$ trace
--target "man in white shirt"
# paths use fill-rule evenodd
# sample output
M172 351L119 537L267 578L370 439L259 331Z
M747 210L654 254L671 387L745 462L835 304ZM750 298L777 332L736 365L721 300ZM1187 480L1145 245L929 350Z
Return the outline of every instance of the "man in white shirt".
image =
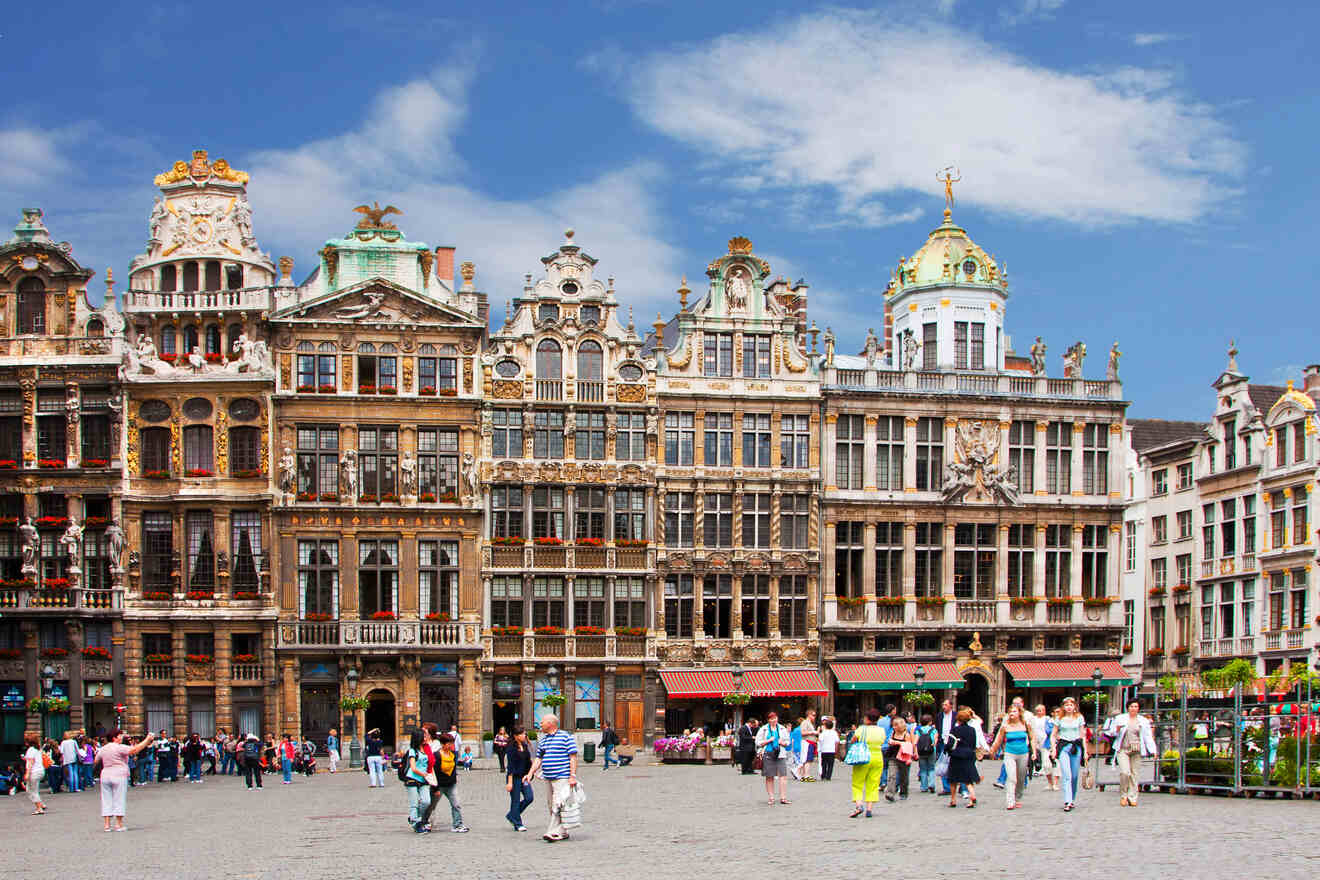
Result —
M79 749L75 738L67 734L59 746L62 769L65 775L66 786L70 792L77 792L81 791L78 765L79 761Z
M950 700L946 699L942 702L941 711L936 720L938 734L935 745L937 758L944 752L946 739L956 722L952 704ZM949 792L947 777L940 777L943 789L942 794L947 796Z

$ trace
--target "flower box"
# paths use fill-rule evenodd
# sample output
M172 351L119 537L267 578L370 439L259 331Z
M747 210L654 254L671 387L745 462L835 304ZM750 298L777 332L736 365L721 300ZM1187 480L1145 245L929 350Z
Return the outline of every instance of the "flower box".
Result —
M206 600L212 600L216 597L214 591L210 590L190 590L185 595L186 599L195 601Z
M457 397L457 388L443 388L438 391L438 396L451 397Z
M83 524L85 528L94 528L103 527L109 524L109 518L100 516L90 516L85 519Z
M213 663L214 659L212 655L208 654L186 654L185 658L188 663L208 665Z
M337 493L331 492L326 492L319 495L319 500L324 501L338 501L339 497Z
M48 578L43 580L42 587L46 589L55 590L67 590L70 586L70 580L67 578Z
M208 363L215 364L224 363L224 356L218 352L209 352L204 355L204 360Z
M173 597L172 593L160 591L144 591L142 595L142 599L149 601L170 601Z
M66 461L61 459L38 459L38 467L42 469L62 469L67 466Z
M32 578L21 577L9 579L0 579L0 587L8 589L31 589L35 587L35 582Z
M260 599L260 594L254 591L240 590L233 593L233 599L243 601L248 601Z
M1176 656L1180 656L1188 654L1190 650L1188 646L1179 646L1173 649L1172 654Z
M418 394L422 396L436 396L436 388L433 386L423 386L419 388Z
M254 663L258 661L256 655L250 654L238 654L231 657L231 662L236 663Z
M145 479L161 480L170 479L170 472L166 470L149 470L143 472L142 475Z
M578 636L602 636L606 634L605 628L594 626L579 626L574 628L574 634Z
M48 658L55 659L67 657L69 653L68 649L56 647L46 648L41 651L41 656L44 658Z
M17 469L17 461L5 459L6 460L0 460L0 469L9 470Z
M35 521L38 528L62 528L67 526L70 519L66 516L44 516L39 518Z
M1033 607L1039 601L1039 597L1029 596L1014 596L1009 599L1010 605L1014 607Z
M444 492L446 493L441 493L438 500L442 503L457 503L458 499L457 495L452 492Z
M376 494L367 493L359 495L359 501L365 503L374 503L378 500Z
M588 538L580 538L575 541L576 546L593 547L598 548L604 546L604 540L600 538L586 537Z
M905 599L901 596L884 596L877 597L875 601L877 606L882 606L895 607L905 605Z
M424 492L419 494L419 502L424 503L433 503L436 501L436 497L435 493L429 492Z
M1048 605L1057 607L1062 606L1071 606L1073 602L1072 598L1068 596L1058 596L1054 597L1050 597L1046 600Z
M1098 607L1107 607L1115 601L1112 597L1090 597L1083 600L1084 606L1093 608Z
M304 614L303 619L310 622L325 622L333 620L332 615L328 613L309 612Z
M167 363L174 363L178 358L178 353L163 352L159 352L157 356L161 360Z
M1146 653L1147 658L1158 658L1164 656L1164 650L1156 648L1154 649L1149 649Z
M0 527L10 527L18 525L18 517L14 516L4 516L0 518Z
M358 394L376 394L376 386L370 384L358 385Z
M308 502L317 500L317 497L316 493L308 492L299 492L296 496L297 501Z
M425 620L441 622L449 622L453 619L450 614L446 612L433 612L425 615Z
M82 657L92 659L103 659L108 660L112 659L112 654L106 647L84 647L81 651Z
M1190 584L1179 584L1172 587L1172 593L1179 594L1190 592L1191 588Z
M1165 587L1153 587L1148 592L1148 596L1151 598L1163 597L1166 593Z
M360 696L344 696L340 702L340 708L342 712L354 712L367 709L370 705L368 698Z
M916 601L918 605L927 606L942 606L947 604L947 597L941 595L936 596L931 596L917 597Z
M147 654L143 657L143 663L154 664L168 663L172 661L171 654L157 653Z
M232 471L232 477L242 479L247 479L258 478L262 476L262 473L260 469L243 469Z
M524 633L524 628L520 626L492 626L491 631L492 635L496 636L511 637L521 637Z
M319 393L326 394L331 394L336 393L337 390L335 384L323 384L318 386Z
M644 539L619 539L615 541L616 547L623 548L638 548L649 546L649 541Z
M520 536L498 536L491 539L491 544L495 545L503 546L522 545L525 539Z
M109 466L109 461L105 459L94 459L83 459L80 465L84 468L105 468Z
M20 659L22 656L22 649L0 649L0 659Z
M386 385L382 385L378 387L378 393L382 395L394 395L398 392L396 386Z
M297 393L312 393L316 390L315 386L311 385L300 385L296 388Z
M1133 647L1132 643L1124 643L1121 649L1123 653L1128 653L1132 651Z
M214 472L212 470L203 468L192 468L194 469L189 469L185 472L187 477L193 478L210 477L214 476Z
M540 626L533 629L534 634L539 635L556 636L565 634L565 631L563 627L553 626Z
M643 627L615 627L614 631L616 636L635 637L640 637L645 636L647 630Z
M534 539L534 543L538 546L562 546L563 540L557 537L539 537Z
M397 615L393 612L387 611L377 611L372 614L370 618L371 620L382 621L392 621L397 619Z
M395 493L386 493L381 496L381 503L397 503L399 499Z

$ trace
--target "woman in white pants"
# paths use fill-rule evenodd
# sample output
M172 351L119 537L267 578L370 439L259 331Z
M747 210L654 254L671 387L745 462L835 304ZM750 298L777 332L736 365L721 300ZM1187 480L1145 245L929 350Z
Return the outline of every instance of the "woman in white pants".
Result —
M1024 721L1021 708L1015 704L1010 707L1003 723L1000 727L990 751L993 755L1002 751L1006 780L1005 784L1006 806L1008 810L1017 809L1025 788L1031 758L1038 748L1033 728Z
M124 732L120 729L115 729L110 732L107 744L97 753L96 762L101 765L100 790L104 831L125 831L126 794L129 777L128 759L150 746L155 734L151 734L133 746L123 744ZM110 827L112 818L118 820L115 828Z
M328 733L327 740L327 751L329 762L329 772L333 774L337 771L337 767L340 757L340 743L337 734L337 729L331 728Z
M27 747L25 751L25 782L29 798L33 805L33 815L40 815L45 813L45 807L40 794L40 787L45 775L45 769L40 745L41 741L39 734L29 731L24 734L24 742Z
M1135 700L1128 703L1128 712L1117 717L1113 722L1114 744L1120 776L1120 806L1137 807L1142 756L1154 757L1158 754L1150 720L1139 714L1139 703Z

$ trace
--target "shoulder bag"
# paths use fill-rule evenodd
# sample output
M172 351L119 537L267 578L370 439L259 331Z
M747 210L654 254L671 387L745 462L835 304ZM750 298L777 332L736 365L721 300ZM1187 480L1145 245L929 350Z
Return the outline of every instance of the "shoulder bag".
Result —
M855 732L845 752L844 763L848 765L858 765L870 763L871 759L870 747L865 738L859 738Z

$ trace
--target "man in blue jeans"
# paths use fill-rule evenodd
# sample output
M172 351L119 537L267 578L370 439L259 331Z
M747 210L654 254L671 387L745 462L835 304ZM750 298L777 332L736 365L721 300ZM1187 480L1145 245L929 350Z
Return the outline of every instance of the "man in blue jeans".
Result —
M79 751L77 742L75 738L66 734L59 744L59 750L65 785L70 792L78 792L82 789L79 763Z
M936 733L935 752L937 763L939 758L946 750L945 740L952 728L956 723L951 701L946 699L942 702L940 713L936 719ZM947 776L939 776L943 795L947 796L950 792Z
M604 758L604 762L603 771L608 770L611 763L620 766L619 760L614 757L614 752L619 743L617 735L612 727L608 722L604 722L600 744L603 750Z

